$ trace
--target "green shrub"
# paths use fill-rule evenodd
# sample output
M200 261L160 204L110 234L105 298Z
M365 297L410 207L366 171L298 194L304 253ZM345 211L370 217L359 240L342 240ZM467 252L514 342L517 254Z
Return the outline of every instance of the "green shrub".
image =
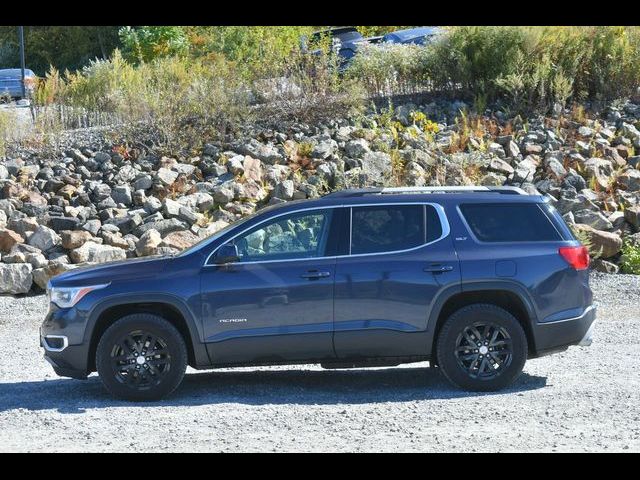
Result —
M97 118L104 122L150 127L156 132L155 147L190 149L204 135L211 135L239 126L249 117L272 121L288 120L316 122L362 111L368 97L403 95L435 90L462 94L472 101L476 112L497 102L511 111L547 110L556 102L563 104L584 99L604 100L634 94L640 85L640 27L450 27L442 40L426 46L389 44L383 45L363 45L344 75L339 73L336 56L330 55L311 55L300 52L299 39L320 27L264 26L161 27L121 28L120 32L125 54L115 51L109 60L92 60L81 70L62 74L52 68L40 82L34 99L39 109L36 129L43 131L82 122L83 126ZM465 132L461 130L449 150L467 149ZM428 134L435 134L435 127L421 119L413 121ZM379 126L390 124L387 112L380 115ZM387 27L372 27L366 34L385 32Z
M583 246L587 248L589 255L591 259L596 259L601 258L602 254L602 248L596 249L592 239L592 234L585 230L576 227L575 225L571 224L570 226L572 231L574 235L577 239Z
M636 274L640 275L640 244L625 241L622 248L622 269L623 273Z
M6 145L11 139L11 128L13 121L13 119L9 112L4 111L0 110L0 157L4 156L6 152Z
M120 29L118 33L123 46L123 53L126 58L135 62L147 62L159 58L171 56L183 56L187 54L189 50L189 42L184 27L176 26L142 26L134 28L126 26Z
M376 96L408 94L428 88L429 74L427 69L429 49L416 45L405 45L399 44L377 45L363 45L347 70L348 77L362 83L369 96Z
M266 102L259 111L263 119L272 121L291 120L314 123L346 115L353 115L363 111L365 103L365 96L360 84L351 78L339 74L336 57L327 55L309 55L298 51L291 53L284 63L281 71L282 77L265 81L256 80L253 85L254 94Z
M640 27L490 27L466 26L449 28L447 34L438 42L422 47L411 45L368 45L363 47L348 71L350 76L362 82L370 96L404 94L430 90L461 93L473 101L477 111L484 109L488 102L499 101L516 110L548 110L555 102L564 103L589 99L604 100L633 95L640 85Z
M286 61L290 54L299 49L301 36L310 34L316 28L307 26L199 26L197 27L186 27L190 43L192 55L197 58L209 57L217 55L222 55L228 60L234 63L239 74L247 78L262 78L279 75L282 70L286 68Z
M62 80L53 70L39 86L36 98L39 102L57 103L91 112L112 114L119 122L132 126L152 128L156 135L154 148L188 150L201 143L202 135L212 135L231 126L240 124L248 113L248 92L245 85L241 83L228 62L219 56L215 62L196 61L177 57L162 58L136 66L125 60L117 50L111 59L94 61L80 72L66 74Z
M430 71L435 85L442 88L458 85L468 94L487 93L490 100L503 99L520 109L546 109L556 102L564 103L568 100L597 99L609 99L633 94L640 84L640 29L636 27L603 27L455 27L443 41L435 45Z

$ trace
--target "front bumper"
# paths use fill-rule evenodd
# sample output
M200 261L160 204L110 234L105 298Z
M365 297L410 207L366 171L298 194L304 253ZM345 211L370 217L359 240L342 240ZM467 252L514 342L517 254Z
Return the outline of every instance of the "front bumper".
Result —
M87 352L85 346L70 346L63 352L45 352L44 359L52 366L55 373L60 376L65 377L69 377L77 379L86 379L88 374L86 363Z
M66 309L60 309L52 305L40 329L40 345L44 350L44 359L51 364L56 374L61 376L82 379L86 378L89 372L89 342L84 342L84 337L86 322L86 316L80 311L74 308Z
M594 328L596 317L596 307L592 305L585 309L581 315L574 317L546 323L538 323L534 326L533 331L535 344L536 356L541 356L564 350L569 346L573 345L588 346L592 343Z

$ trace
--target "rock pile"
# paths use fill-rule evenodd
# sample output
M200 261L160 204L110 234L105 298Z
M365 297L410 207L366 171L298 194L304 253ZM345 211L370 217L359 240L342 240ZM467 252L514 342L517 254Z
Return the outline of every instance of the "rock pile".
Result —
M381 184L424 185L521 185L530 192L547 195L566 220L589 237L600 258L593 264L600 270L617 272L623 238L640 235L640 113L640 105L629 102L606 107L597 118L572 119L568 112L552 117L533 117L524 122L491 114L470 127L451 121L462 104L442 102L419 106L406 104L396 109L391 123L372 113L356 119L337 119L320 126L293 124L278 131L253 126L237 137L204 144L199 156L184 158L138 154L120 146L72 139L59 155L48 156L36 150L21 150L0 161L0 293L23 294L35 286L43 289L50 277L77 266L142 256L174 254L266 204L315 197L333 189ZM417 119L416 111L437 122L437 128Z

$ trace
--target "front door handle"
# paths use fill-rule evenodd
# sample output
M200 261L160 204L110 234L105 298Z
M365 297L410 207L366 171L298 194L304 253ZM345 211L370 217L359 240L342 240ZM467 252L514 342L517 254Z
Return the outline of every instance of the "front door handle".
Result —
M312 280L316 279L330 277L331 273L327 271L321 271L311 270L313 271L309 271L306 273L301 275L301 278Z
M453 270L453 266L449 265L446 265L434 264L424 268L425 273L426 272L439 273L448 272Z

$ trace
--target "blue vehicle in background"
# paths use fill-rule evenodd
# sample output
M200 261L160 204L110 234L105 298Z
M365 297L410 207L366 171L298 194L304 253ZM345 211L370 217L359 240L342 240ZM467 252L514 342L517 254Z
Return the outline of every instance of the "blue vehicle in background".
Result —
M428 360L453 384L471 391L492 391L507 387L520 375L526 360L591 342L595 314L589 282L589 255L545 196L529 195L517 187L383 187L340 191L312 200L295 201L270 206L220 231L178 255L122 261L71 270L51 279L47 289L51 306L41 327L40 341L48 361L59 375L83 379L94 370L112 395L132 400L156 400L174 391L183 379L187 364L197 369L240 366L318 363L328 369L388 366Z
M308 37L304 36L300 39L301 51L316 55L322 55L322 48L312 48L318 45L323 39L328 38L330 45L329 53L336 56L338 60L338 70L343 73L349 66L361 47L365 45L403 44L426 45L436 41L444 35L445 30L439 27L419 27L395 31L382 36L365 37L354 27L335 27L325 30L315 32Z
M400 30L386 34L382 38L381 42L384 43L410 44L425 45L439 39L444 34L444 30L441 28L432 26L430 27L419 27L410 29Z
M22 81L22 73L20 68L12 68L10 69L0 69L0 98L15 99L19 99L23 98ZM25 88L26 98L30 98L34 91L36 83L36 76L33 71L29 69L25 69Z

